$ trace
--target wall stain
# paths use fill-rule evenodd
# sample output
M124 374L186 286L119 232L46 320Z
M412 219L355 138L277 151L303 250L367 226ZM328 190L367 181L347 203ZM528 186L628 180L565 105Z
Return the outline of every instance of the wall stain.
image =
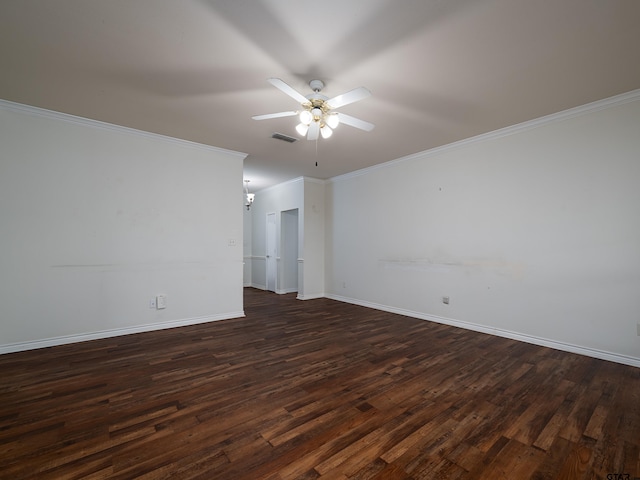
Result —
M454 260L441 260L426 258L384 258L377 261L382 268L388 269L407 270L451 272L460 269L464 269L467 274L476 271L487 271L515 278L523 278L526 268L524 264L513 263L500 260L490 259L473 259L456 261Z

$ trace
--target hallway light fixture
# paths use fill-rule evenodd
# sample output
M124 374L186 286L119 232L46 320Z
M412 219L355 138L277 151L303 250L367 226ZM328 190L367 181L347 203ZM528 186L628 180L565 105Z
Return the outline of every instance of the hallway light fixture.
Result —
M245 184L244 192L245 194L245 205L248 211L250 208L254 200L255 196L255 194L251 193L249 193L248 185L250 181L248 180L244 180Z

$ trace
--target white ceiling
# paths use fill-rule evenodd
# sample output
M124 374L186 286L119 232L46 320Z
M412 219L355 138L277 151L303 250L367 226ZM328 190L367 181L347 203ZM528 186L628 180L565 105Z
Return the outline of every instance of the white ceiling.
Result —
M0 98L247 153L245 173L254 191L302 175L325 179L542 116L640 88L640 0L296 0L0 0ZM296 102L266 82L269 77L279 77L304 94L310 93L308 81L317 77L327 83L323 93L330 97L364 85L374 96L339 110L377 125L369 134L342 124L331 139L314 142L303 139L291 144L270 138L275 131L296 137L294 117L255 122L250 116L296 109Z

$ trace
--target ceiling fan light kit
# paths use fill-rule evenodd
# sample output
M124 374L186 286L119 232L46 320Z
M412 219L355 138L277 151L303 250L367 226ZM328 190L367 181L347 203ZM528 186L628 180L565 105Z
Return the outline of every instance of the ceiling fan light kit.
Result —
M296 130L302 137L306 136L309 129L309 125L307 124L301 123L296 126Z
M269 82L284 93L300 103L301 110L253 116L253 120L261 120L291 116L298 116L300 122L296 127L297 133L309 140L317 140L321 135L325 140L331 137L335 128L341 123L366 131L370 131L374 128L373 124L332 110L369 97L371 93L365 87L359 87L350 91L332 98L328 98L320 93L325 84L320 80L312 80L308 83L314 93L304 96L280 79L270 77Z
M325 118L326 123L330 128L334 129L338 126L340 122L339 117L337 113L329 113Z
M300 112L299 117L301 123L308 126L311 122L313 120L313 116L311 112L308 110L304 110Z

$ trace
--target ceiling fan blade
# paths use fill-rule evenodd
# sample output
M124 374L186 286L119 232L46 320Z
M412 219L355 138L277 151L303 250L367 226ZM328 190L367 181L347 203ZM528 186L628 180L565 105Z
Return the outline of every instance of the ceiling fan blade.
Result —
M326 103L330 108L338 108L345 105L361 100L370 96L371 92L364 87L359 87L340 95L334 97L328 100Z
M276 118L292 116L294 116L298 113L295 111L286 111L288 112L283 112L268 114L253 116L252 115L252 119L257 120L262 120Z
M269 78L268 81L277 88L301 104L307 103L308 99L279 78Z
M362 130L369 131L373 130L375 126L374 124L365 121L349 115L341 113L337 113L341 124L345 124Z
M320 131L320 127L319 122L315 121L314 122L313 121L309 127L309 129L307 135L307 139L310 140L317 140L319 136Z

